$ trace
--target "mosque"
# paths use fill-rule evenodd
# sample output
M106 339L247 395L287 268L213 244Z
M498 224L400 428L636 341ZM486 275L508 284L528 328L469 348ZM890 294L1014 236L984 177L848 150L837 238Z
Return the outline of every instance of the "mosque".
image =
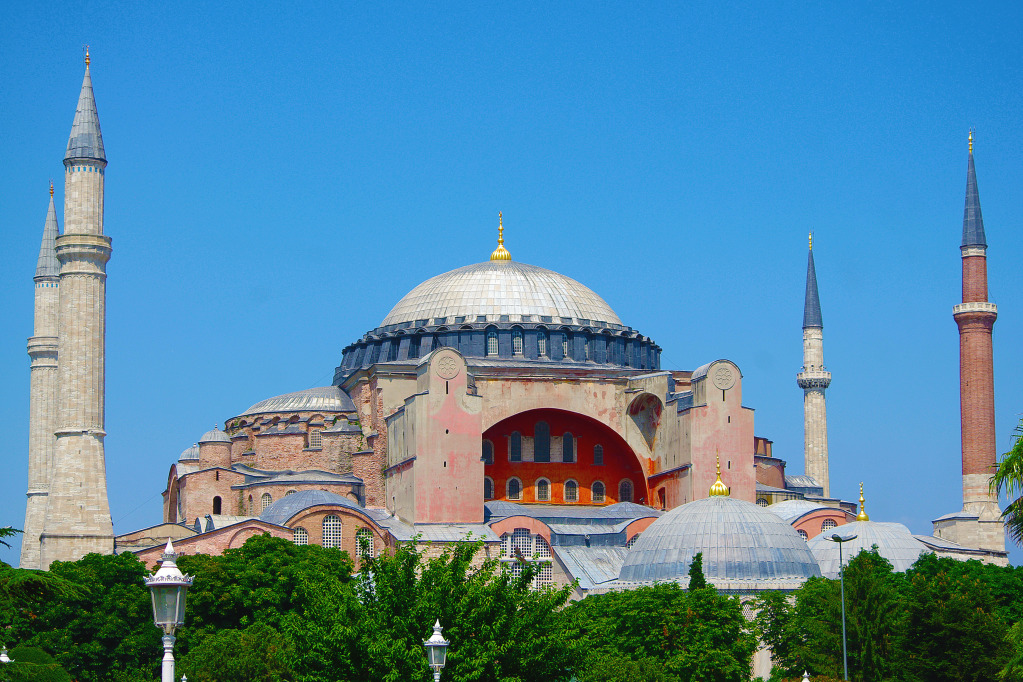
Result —
M690 372L660 369L661 347L585 285L549 269L512 260L499 214L497 247L488 259L429 278L402 297L375 327L343 349L331 383L261 400L203 434L170 465L160 524L114 537L107 503L103 451L104 286L110 239L103 234L104 149L87 57L85 77L65 158L64 232L60 235L52 193L35 277L36 325L28 346L31 360L31 428L28 499L21 565L37 568L92 552L133 552L152 564L169 537L183 553L218 553L262 532L304 544L376 553L406 542L430 543L430 552L471 538L515 573L530 561L538 565L537 583L576 584L578 596L666 580L684 581L693 556L701 551L708 581L733 594L795 589L809 577L837 572L837 545L828 539L840 525L859 536L846 555L875 544L902 571L923 551L1005 564L1007 557L997 501L986 488L995 460L990 333L997 313L986 292L986 248L971 143L963 240L963 302L954 307L961 338L964 509L936 519L934 536L913 535L904 525L869 520L862 491L858 505L830 495L825 397L831 378L824 364L822 316L812 244L808 256L803 328L804 363L795 383L804 394L804 473L790 474L767 438L755 434L753 410L743 404L741 369L729 359L713 359Z

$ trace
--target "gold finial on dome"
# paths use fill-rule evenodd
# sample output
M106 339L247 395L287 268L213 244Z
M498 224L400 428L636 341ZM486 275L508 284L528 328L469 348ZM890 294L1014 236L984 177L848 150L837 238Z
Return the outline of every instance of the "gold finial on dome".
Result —
M504 247L503 234L503 216L502 212L499 212L499 231L498 248L492 252L490 259L491 261L504 260L511 260L510 252Z
M88 67L90 64L90 56L89 47L87 44L85 47L85 65Z
M720 456L717 456L717 478L714 484L710 487L709 494L710 497L719 496L729 496L730 492L728 487L723 482L721 479L720 460Z
M863 491L863 484L861 481L860 485L859 508L859 512L856 517L856 521L869 521L869 518L864 508L865 502Z
M973 129L971 128L969 132L968 140L969 154L971 154L972 156L973 148Z
M49 187L49 193L51 197L51 199L54 195L54 185L52 180L50 180Z

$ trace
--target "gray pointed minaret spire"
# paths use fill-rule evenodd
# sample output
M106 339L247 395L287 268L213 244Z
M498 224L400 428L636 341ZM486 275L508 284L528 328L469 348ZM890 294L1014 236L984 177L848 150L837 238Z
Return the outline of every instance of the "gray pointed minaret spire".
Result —
M60 266L58 326L58 394L55 445L44 526L40 541L40 566L47 569L54 560L74 561L91 552L110 554L114 548L111 518L107 495L105 460L105 269L111 253L111 239L104 234L104 198L106 161L89 68L89 54L87 49L85 75L65 155L64 234L56 238L56 255Z
M40 538L44 527L56 440L54 434L57 424L58 362L59 266L54 245L59 232L53 197L53 184L50 182L50 196L34 283L35 294L33 336L28 339L27 349L30 360L30 404L27 499L20 562L22 568L40 569Z
M823 357L823 326L813 254L810 234L803 323L803 369L797 376L797 383L804 391L804 443L805 473L815 479L822 487L824 497L830 497L828 447L825 392L831 382L831 374L825 368Z
M963 224L963 233L961 247L987 247L986 241L973 156L973 137L971 129L969 140L968 172Z

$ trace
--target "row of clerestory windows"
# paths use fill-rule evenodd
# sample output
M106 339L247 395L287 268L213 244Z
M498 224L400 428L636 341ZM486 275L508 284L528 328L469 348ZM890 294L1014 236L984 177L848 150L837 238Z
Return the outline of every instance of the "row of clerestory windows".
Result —
M538 478L534 484L534 492L536 501L543 502L551 502L551 481L546 478ZM521 480L517 477L510 477L506 483L506 499L514 501L522 500L523 488ZM563 483L563 494L565 503L579 501L579 483L571 478ZM619 484L618 491L618 502L632 502L634 498L634 489L632 481L624 478ZM606 501L606 491L605 484L601 481L595 481L590 487L590 494L592 503L602 503ZM491 500L495 498L495 486L492 478L487 475L484 479L484 500Z
M540 463L551 463L551 444L550 427L545 421L538 421L534 427L533 444L533 457L532 461ZM572 432L564 432L561 441L561 463L576 463L576 440ZM509 436L509 443L508 456L509 462L522 462L522 434L518 431L513 431ZM487 464L493 464L493 445L491 441L483 440L483 461ZM604 465L604 449L600 443L593 446L593 465Z
M340 548L342 537L342 525L340 517L333 515L327 515L322 520L321 527L323 548ZM375 544L373 534L368 528L359 528L355 535L357 550L360 556L364 555L372 557L376 556ZM301 526L293 528L293 542L297 545L309 545L309 531Z

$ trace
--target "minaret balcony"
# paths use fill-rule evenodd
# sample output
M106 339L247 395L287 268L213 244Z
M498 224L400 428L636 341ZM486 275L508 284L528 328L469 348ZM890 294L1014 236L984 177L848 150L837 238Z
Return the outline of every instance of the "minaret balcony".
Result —
M799 387L805 390L814 389L826 389L829 385L831 381L831 373L821 369L803 370L797 374L797 383Z
M966 302L954 305L953 310L955 316L961 313L975 313L977 312L997 314L997 307L994 303L986 301L977 301L973 302Z

